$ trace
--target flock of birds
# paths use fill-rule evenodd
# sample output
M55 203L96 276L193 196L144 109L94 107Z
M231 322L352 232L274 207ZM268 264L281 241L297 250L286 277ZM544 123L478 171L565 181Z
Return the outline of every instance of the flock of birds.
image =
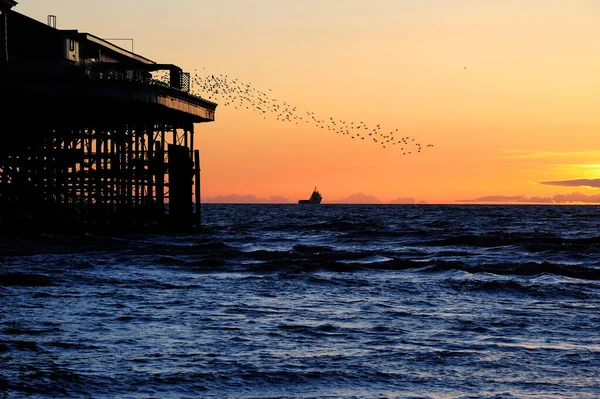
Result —
M382 129L380 124L369 126L364 122L336 120L332 117L322 118L310 111L301 111L296 107L284 101L280 101L271 96L272 89L268 89L269 93L258 90L250 84L223 74L201 76L196 70L190 82L192 94L226 106L256 112L265 119L272 118L285 123L298 124L310 124L318 128L349 137L349 138L377 144L384 148L392 146L397 146L404 156L419 153L426 147L433 147L432 143L424 145L414 137L402 135L399 129L389 130ZM167 71L165 74L158 74L153 78L168 83L169 76Z

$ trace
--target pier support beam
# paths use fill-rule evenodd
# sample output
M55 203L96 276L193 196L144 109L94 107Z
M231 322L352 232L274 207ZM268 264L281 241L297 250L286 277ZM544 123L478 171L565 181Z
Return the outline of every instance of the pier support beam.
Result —
M16 5L17 5L17 2L13 0L0 0L0 64L4 64L8 62L9 57L8 50L8 11Z
M199 150L194 150L194 171L195 193L195 212L196 218L195 216L196 227L200 229L201 223L201 203L200 180L200 157Z
M7 22L6 13L0 9L0 64L4 64L8 61L7 28Z

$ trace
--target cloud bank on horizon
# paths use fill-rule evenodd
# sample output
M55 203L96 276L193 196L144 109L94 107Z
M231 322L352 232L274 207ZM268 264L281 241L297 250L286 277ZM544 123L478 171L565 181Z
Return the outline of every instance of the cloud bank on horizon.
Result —
M495 196L486 196L473 199L461 200L457 200L457 202L470 203L518 203L541 204L557 204L580 203L592 203L596 204L600 203L600 194L595 194L589 195L578 192L571 192L573 193L562 194L558 194L551 197L526 197L525 195L513 196L493 195Z
M595 194L589 195L579 192L572 192L565 194L558 194L551 197L526 197L525 195L511 196L497 195L480 197L475 199L457 200L457 202L470 203L518 203L541 204L556 204L579 203L587 203L596 204L600 203L600 194ZM540 184L546 185L568 187L579 187L600 188L600 179L573 179L575 180L551 181L540 182Z
M381 201L377 198L375 196L362 193L356 193L344 198L345 199L339 200L329 201L329 203L336 204L381 204Z
M291 200L281 196L259 197L252 195L245 195L234 194L230 195L223 195L202 197L202 203L209 203L232 204L284 204L297 203L297 200ZM362 193L356 193L339 200L327 201L323 203L336 204L382 204L384 203L375 196ZM426 204L425 200L417 202L414 198L399 197L389 202L389 204Z
M484 196L472 199L465 199L455 200L459 203L498 203L513 204L517 203L526 204L562 204L577 203L600 204L600 194L595 194L589 195L579 192L572 192L564 194L557 194L551 197L541 197L537 196L529 197L522 195L513 196L499 195ZM245 195L233 194L231 195L222 195L207 197L202 197L202 203L235 204L288 204L297 203L297 201L280 196L258 197L254 195ZM386 204L373 195L361 193L356 193L339 200L335 200L324 202L330 204ZM387 202L387 204L427 204L427 201L417 201L413 198L407 197L400 197Z
M266 198L260 197L253 195L245 195L233 194L231 195L221 195L201 198L202 202L207 203L234 204L276 204L291 203L292 201L280 196L271 196Z

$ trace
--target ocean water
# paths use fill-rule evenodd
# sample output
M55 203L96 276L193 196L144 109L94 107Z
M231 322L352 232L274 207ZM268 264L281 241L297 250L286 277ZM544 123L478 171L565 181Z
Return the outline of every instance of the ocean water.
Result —
M600 398L600 206L359 205L228 205L206 204L202 207L203 231L195 235L53 236L0 238L0 398L437 398Z

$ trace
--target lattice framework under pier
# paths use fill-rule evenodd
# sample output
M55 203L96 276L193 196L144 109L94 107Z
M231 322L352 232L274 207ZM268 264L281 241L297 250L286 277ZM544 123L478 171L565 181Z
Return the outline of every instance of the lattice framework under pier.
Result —
M21 134L15 145L0 151L0 224L4 227L32 228L60 224L66 229L73 227L80 230L82 226L97 230L104 228L112 230L119 226L129 229L164 229L167 222L167 213L165 209L170 198L169 167L169 153L179 154L177 162L171 162L173 170L178 163L179 192L191 195L191 184L195 176L198 185L199 174L194 176L194 171L199 169L198 165L194 166L193 124L172 125L168 124L123 124L90 128L57 127L53 128L37 126L31 128L27 135ZM189 201L189 215L184 208L182 224L191 223L192 203ZM188 199L179 202L186 208Z

